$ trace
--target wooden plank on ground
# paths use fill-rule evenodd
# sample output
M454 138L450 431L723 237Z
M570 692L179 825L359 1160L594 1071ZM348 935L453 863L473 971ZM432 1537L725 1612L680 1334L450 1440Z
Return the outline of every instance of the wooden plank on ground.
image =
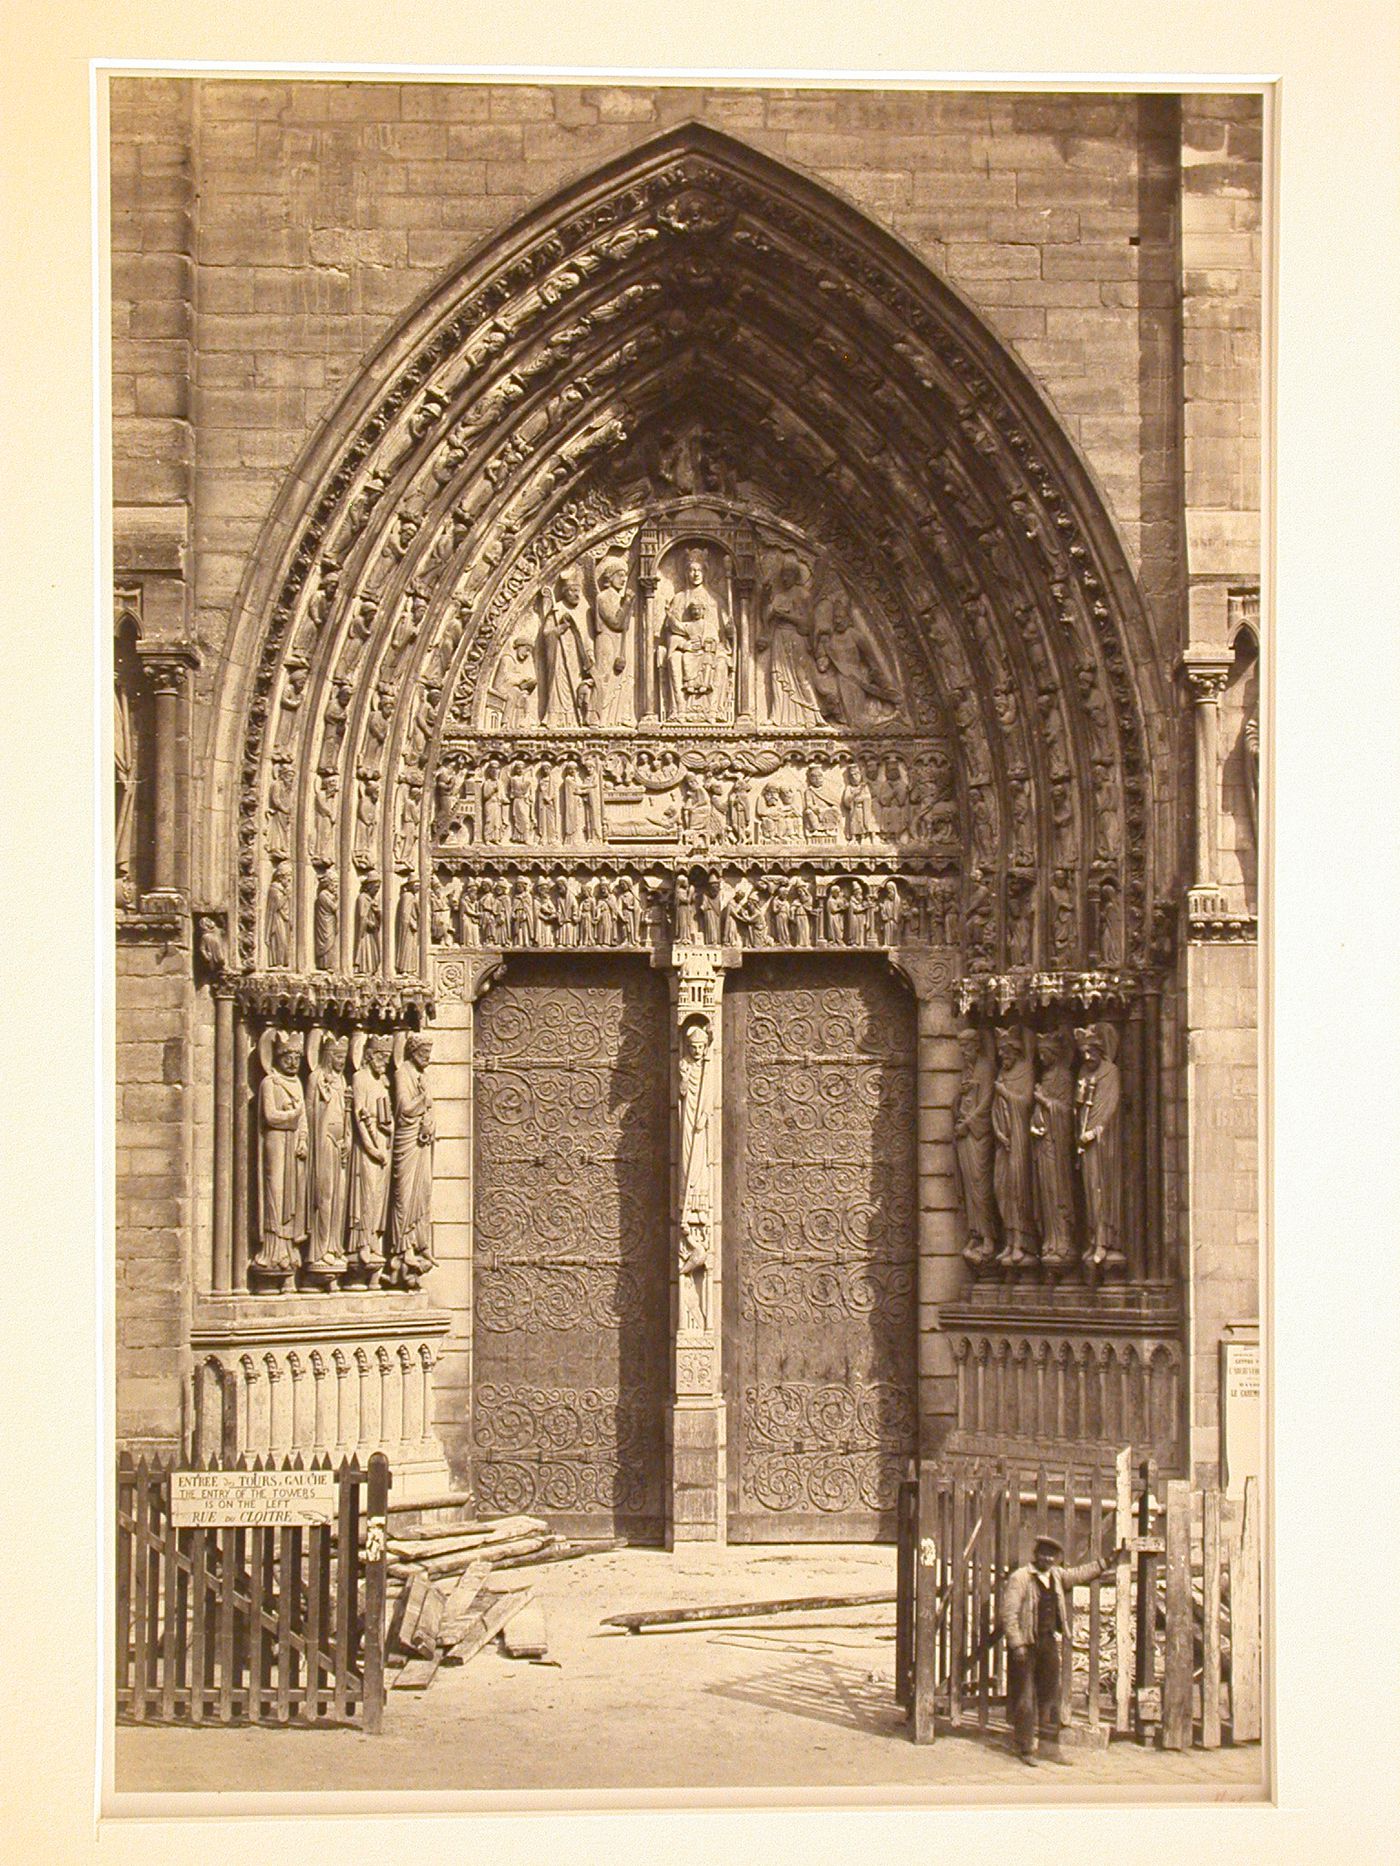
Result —
M1115 1579L1115 1728L1121 1735L1130 1731L1134 1667L1134 1624L1132 1604L1132 1557L1125 1552L1117 1563ZM1132 1499L1132 1449L1126 1446L1117 1455L1115 1461L1115 1546L1124 1549L1135 1532Z
M433 1589L433 1583L426 1574L419 1574L411 1582L404 1597L402 1613L399 1617L395 1635L398 1646L406 1652L414 1651L417 1628L429 1596Z
M1262 1728L1261 1679L1261 1564L1259 1482L1253 1475L1245 1481L1242 1522L1231 1565L1231 1690L1232 1738L1235 1743L1259 1741Z
M441 1583L429 1583L412 1634L405 1642L408 1649L422 1657L429 1657L437 1650L440 1643L440 1629L448 1598L448 1589Z
M914 1546L911 1552L912 1608L912 1679L913 1739L916 1744L928 1744L935 1740L935 1710L938 1573L938 1495L936 1475L932 1465L922 1463L914 1495L915 1515L910 1527Z
M442 1654L435 1649L430 1657L418 1657L408 1661L393 1675L391 1688L397 1690L423 1690L431 1683L441 1662Z
M1207 1749L1219 1748L1221 1740L1221 1650L1220 1631L1221 1609L1221 1492L1213 1486L1203 1492L1203 1585L1202 1746Z
M636 1633L648 1628L707 1620L762 1616L819 1609L839 1609L896 1604L896 1595L892 1590L857 1594L815 1596L723 1604L620 1614L606 1617L599 1623L604 1626L615 1626Z
M409 1544L424 1554L441 1552L442 1547L464 1545L470 1542L513 1539L523 1535L549 1534L549 1526L544 1520L518 1514L489 1521L466 1522L440 1526L417 1525L393 1530L388 1537L390 1547Z
M508 1657L536 1659L546 1656L548 1651L548 1631L543 1606L537 1599L532 1599L500 1630L503 1649Z
M439 1642L449 1648L460 1638L473 1613L483 1584L492 1569L489 1561L478 1561L465 1571L457 1580L448 1596L439 1629Z
M1167 1483L1165 1664L1163 1686L1163 1748L1180 1751L1190 1746L1192 1723L1192 1699L1194 1647L1194 1609L1191 1582L1191 1487L1185 1480L1171 1480Z
M511 1593L498 1595L484 1613L474 1618L449 1656L458 1663L466 1663L476 1656L516 1614L522 1611L533 1597L533 1591L528 1588Z

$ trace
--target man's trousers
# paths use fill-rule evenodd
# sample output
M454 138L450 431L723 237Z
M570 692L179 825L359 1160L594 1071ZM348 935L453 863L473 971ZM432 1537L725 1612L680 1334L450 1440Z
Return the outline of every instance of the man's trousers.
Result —
M1060 1724L1061 1653L1059 1636L1050 1634L1029 1647L1008 1649L1008 1702L1017 1750L1025 1756L1034 1752L1038 1733L1042 1741L1058 1742Z

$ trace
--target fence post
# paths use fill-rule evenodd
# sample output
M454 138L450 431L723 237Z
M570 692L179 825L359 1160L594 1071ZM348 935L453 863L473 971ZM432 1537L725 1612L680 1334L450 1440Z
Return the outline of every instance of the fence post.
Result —
M1156 1682L1156 1553L1143 1546L1139 1553L1138 1590L1136 1608L1136 1715L1138 1741L1152 1742L1154 1729L1160 1722L1160 1695ZM1139 1508L1139 1536L1145 1545L1151 1535L1157 1461L1149 1457L1140 1467L1143 1485Z
M1086 1708L1090 1729L1097 1734L1101 1724L1100 1684L1102 1628L1102 1579L1096 1579L1090 1585L1089 1625L1088 1638L1089 1653ZM1100 1559L1103 1543L1103 1488L1101 1467L1094 1465L1089 1472L1090 1492L1089 1529L1090 1547Z
M384 1704L384 1662L386 1610L387 1503L391 1480L387 1458L377 1451L369 1459L366 1510L363 1664L363 1727L367 1733L377 1733L381 1729Z
M1203 1590L1202 1747L1209 1749L1219 1747L1221 1739L1221 1645L1220 1636L1221 1600L1221 1494L1218 1488L1212 1487L1203 1492Z
M1115 1727L1120 1734L1127 1734L1131 1725L1134 1654L1132 1595L1133 1559L1126 1552L1117 1563L1115 1582L1115 1644L1116 1652ZM1116 1504L1115 1545L1124 1549L1134 1535L1132 1495L1132 1447L1126 1447L1118 1452L1115 1461Z
M938 1494L934 1469L930 1463L920 1462L917 1490L916 1547L914 1556L913 1655L913 1742L927 1745L935 1740L935 1654L938 1631Z
M913 1650L912 1643L914 1604L918 1483L907 1479L900 1482L897 1493L896 1673L895 1686L896 1704L908 1712L912 1707L913 1679Z
M1166 1552L1166 1609L1165 1662L1162 1710L1163 1748L1178 1751L1189 1747L1192 1728L1192 1703L1194 1635L1191 1577L1191 1486L1183 1480L1169 1480L1167 1487Z
M1241 1532L1232 1554L1231 1585L1231 1690L1232 1740L1236 1743L1258 1741L1262 1729L1260 1648L1261 1602L1259 1482L1253 1475L1245 1480Z

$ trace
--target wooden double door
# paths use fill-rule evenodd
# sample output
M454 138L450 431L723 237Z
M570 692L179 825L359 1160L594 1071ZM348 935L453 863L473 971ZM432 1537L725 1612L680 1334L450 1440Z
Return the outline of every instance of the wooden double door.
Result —
M667 1517L667 1414L671 1403L670 1010L665 977L639 960L563 956L518 960L477 1006L475 1083L472 1470L482 1509L539 1513L566 1533L662 1541ZM893 1535L896 1486L916 1442L914 1242L916 1227L913 1003L877 957L750 955L726 981L724 1007L722 1367L727 1413L727 1521L731 1540L870 1540Z

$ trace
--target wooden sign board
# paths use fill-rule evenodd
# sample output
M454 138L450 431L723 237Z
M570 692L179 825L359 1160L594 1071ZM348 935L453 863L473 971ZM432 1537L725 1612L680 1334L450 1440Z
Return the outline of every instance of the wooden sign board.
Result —
M1221 1344L1222 1374L1221 1458L1225 1488L1231 1496L1241 1496L1246 1478L1261 1476L1263 1434L1261 1364L1261 1351L1258 1341L1228 1340Z
M176 1528L208 1528L226 1526L296 1527L333 1524L336 1518L338 1504L336 1479L333 1471L285 1472L219 1471L195 1472L171 1472L171 1521Z

